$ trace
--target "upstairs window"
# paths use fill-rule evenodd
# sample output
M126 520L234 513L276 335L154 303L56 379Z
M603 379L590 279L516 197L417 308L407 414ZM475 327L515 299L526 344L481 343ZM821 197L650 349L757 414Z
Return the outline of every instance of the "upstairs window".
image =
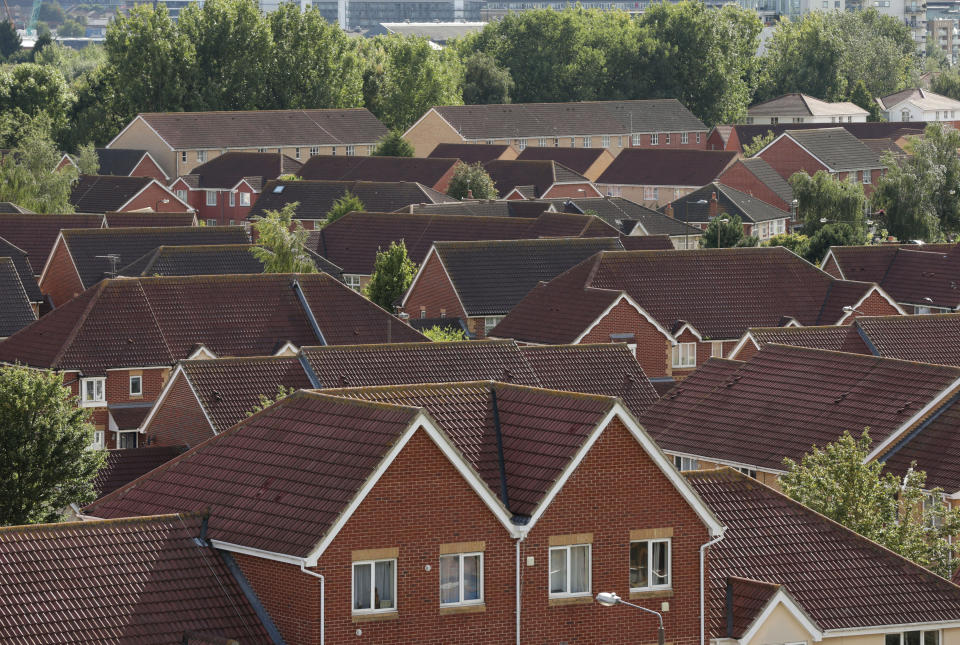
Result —
M236 198L234 191L230 191L229 196L229 205L230 207L234 207Z
M142 387L142 376L138 375L134 375L129 377L129 392L130 396L142 396L143 392Z
M538 140L538 146L541 147L546 147L547 145L547 141L545 137L540 137Z
M518 150L523 150L526 148L527 142L526 144L526 139L522 138L514 139L514 143Z
M602 147L607 148L609 148L611 144L611 139L609 135L603 135L602 140Z
M652 146L659 145L659 136L658 132L650 135L650 145Z
M867 185L871 184L871 170L863 170L861 173L862 184Z
M668 145L671 143L671 135L670 133L666 133L664 139L665 137L665 144Z
M353 613L371 613L396 611L396 559L383 560L354 562L352 567L353 573L353 602L352 607Z
M487 336L499 322L503 320L504 316L489 316L484 318L484 335Z
M80 383L81 389L81 400L84 405L91 406L105 403L105 377L96 377L94 378L82 378Z
M177 198L182 201L186 203L188 196L188 190L178 189L175 192Z
M633 134L631 138L632 146L637 147L635 146L640 146L640 139L641 135L637 134Z
M591 545L586 544L555 547L551 547L549 551L549 563L550 573L549 577L550 591L550 596L557 597L591 595Z
M885 634L885 645L939 645L940 641L940 634L939 630L911 630L907 631Z
M294 149L294 153L295 159L300 159L301 157L301 150L298 146Z
M181 154L181 162L186 163L188 159L188 152L186 151L182 151Z
M459 554L444 555L440 557L440 604L443 606L477 604L483 603L483 553L463 553Z
M679 343L672 348L672 367L684 369L693 368L696 366L696 342L689 342L687 343Z
M206 197L205 204L208 206L217 206L217 195L216 191L206 191Z
M683 132L682 134L681 132L681 145L685 145L689 143L689 135L687 132Z
M250 193L240 192L239 195L240 206L247 207L251 205L251 198Z
M658 200L658 193L659 195L658 187L654 187L646 186L644 189L644 195L643 199L646 201L654 201Z
M779 118L777 117L771 117L770 121L771 125L777 125L779 122Z
M632 541L630 545L630 591L641 591L671 588L670 539Z
M696 143L699 144L701 143L701 134L699 131L696 135Z
M353 145L348 145L346 146L345 147L345 154L348 156L355 156L355 146Z
M317 156L320 154L320 150L319 146L311 146L309 149L309 154L312 158L312 156Z
M588 148L592 147L592 137L586 136L584 137L583 138L583 146L584 148Z
M674 456L674 463L677 469L681 471L690 471L699 470L699 462L696 458L678 456Z
M198 150L197 153L197 161L200 162L205 162L207 159L207 151L203 150Z

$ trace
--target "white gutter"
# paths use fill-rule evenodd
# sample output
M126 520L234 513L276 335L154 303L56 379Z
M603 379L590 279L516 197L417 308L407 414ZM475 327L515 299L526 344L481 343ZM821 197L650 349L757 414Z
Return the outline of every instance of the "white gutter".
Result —
M699 550L700 580L700 644L705 645L705 551L708 547L717 543L723 539L725 535L725 526L724 530L716 537L702 545Z
M522 602L521 595L521 560L520 549L521 543L525 540L526 534L516 539L516 581L515 579L516 588L516 645L521 645L521 606Z
M325 633L325 580L324 576L313 571L306 569L302 561L300 564L300 570L304 573L320 579L321 602L320 607L320 645L324 645Z

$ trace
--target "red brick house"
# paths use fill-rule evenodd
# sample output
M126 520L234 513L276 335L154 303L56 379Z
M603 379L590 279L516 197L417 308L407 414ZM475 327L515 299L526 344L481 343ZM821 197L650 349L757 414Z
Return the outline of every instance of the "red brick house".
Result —
M299 392L84 509L97 518L159 513L171 506L211 508L207 536L216 548L231 553L287 644L341 642L361 634L373 643L433 639L439 642L490 643L600 639L613 643L655 638L656 622L651 617L624 631L622 615L599 608L592 599L598 590L611 590L662 613L671 642L694 645L700 641L700 548L724 530L682 477L616 399L485 381L478 382L334 390L329 393ZM605 483L629 471L648 495L609 496Z
M532 343L623 342L636 347L637 357L646 374L653 380L683 377L712 356L726 356L749 327L764 326L848 324L858 315L883 315L904 313L888 295L874 283L836 280L780 246L731 249L706 249L695 251L649 251L601 252L530 292L492 331L490 336Z
M0 343L0 363L19 363L32 367L60 371L82 407L90 409L101 446L126 448L138 446L139 427L178 361L195 356L252 356L295 352L301 345L425 341L425 337L325 273L300 275L278 274L105 279Z
M743 221L744 236L756 236L762 243L774 236L789 232L792 216L791 211L782 209L756 197L719 182L712 182L663 207L663 211L672 217L705 230L711 221L719 215L736 215Z
M553 160L517 160L493 160L483 166L490 176L501 199L511 200L565 198L602 198L602 194L592 182L584 176Z
M884 170L879 154L844 128L835 127L831 128L800 130L786 130L756 154L778 172L786 180L797 172L804 171L811 175L819 171L824 171L841 180L849 180L861 183L867 196L871 196L875 184Z
M801 124L787 123L780 124L730 125L719 125L714 127L706 141L706 149L711 150L726 150L742 153L745 146L754 142L756 138L764 138L771 132L776 137L788 130L822 129L824 124L805 123ZM922 135L927 124L926 122L915 121L911 122L852 122L837 123L835 127L842 127L860 140L871 140L886 139L890 141L900 141L909 136Z
M36 278L39 278L62 229L89 228L101 228L105 226L105 217L101 214L58 214L0 213L0 236L26 253Z
M695 149L686 150L649 148L645 149L628 150L618 156L596 180L596 185L603 195L622 198L656 209L716 180L721 173L736 160L736 153Z
M737 159L718 176L717 181L770 204L775 207L791 213L795 216L795 208L793 192L788 182L762 158L756 157Z
M474 337L484 338L537 283L548 281L601 250L625 250L618 237L603 238L550 238L523 240L450 242L436 242L428 253L399 305L411 318L430 318L457 317L463 319Z
M261 395L272 397L280 390L352 386L370 386L494 379L521 385L619 397L633 414L640 415L658 396L630 352L621 344L521 347L512 341L464 341L439 343L398 343L378 345L303 347L297 355L187 360L179 363L141 426L141 434L148 445L195 445L240 423L259 402Z
M115 276L119 270L161 246L169 245L174 246L212 244L249 244L249 235L243 227L213 228L188 226L184 227L144 227L88 229L67 229L60 232L43 268L39 281L41 291L49 296L53 305L57 308L104 278Z
M446 193L451 179L460 161L458 158L442 158L436 157L422 158L377 156L361 157L349 157L318 155L310 158L296 174L302 179L309 180L344 181L399 182L415 182L441 193Z
M516 158L521 161L542 160L551 160L585 177L591 181L595 181L614 160L614 156L607 150L603 148L585 148L551 147L527 146Z
M181 175L168 186L179 198L197 212L197 217L209 226L241 224L246 221L252 206L257 200L264 184L283 175L292 174L299 170L302 164L288 156L273 152L227 152L196 167L189 174Z
M96 152L99 164L98 173L104 175L130 177L150 177L165 185L168 179L164 172L148 150L113 148L97 148ZM58 170L69 165L76 167L74 159L69 155L64 154L56 168Z
M183 201L172 191L155 179L148 177L125 177L98 175L81 175L72 188L69 200L77 212L86 213L98 213L145 210L179 213L192 210L191 206Z

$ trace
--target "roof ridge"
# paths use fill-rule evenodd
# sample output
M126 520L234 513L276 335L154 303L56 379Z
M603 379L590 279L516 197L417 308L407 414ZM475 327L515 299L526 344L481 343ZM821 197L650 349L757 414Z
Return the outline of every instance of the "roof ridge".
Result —
M885 362L907 364L922 367L936 368L941 371L951 372L955 374L960 378L960 367L948 365L931 363L870 354L863 354L830 349L817 348L795 345L790 345L779 343L767 343L761 351L767 347L782 348L788 349L792 351L797 351L832 354L853 358L853 360L860 360L874 362Z
M132 524L145 524L151 522L168 521L176 519L201 518L208 515L208 511L185 511L174 513L103 519L99 518L70 522L56 522L35 524L4 526L0 527L0 535L7 533L25 533L67 531L78 529L95 529L105 526Z
M600 401L608 401L612 405L620 400L617 396L576 392L545 387L505 382L494 379L478 379L480 380L380 385L314 389L306 391L320 394L324 393L336 397L335 392L357 392L362 391L381 392L409 390L413 391L422 389L431 390L438 390L454 388L477 388L486 391L491 387L498 389L510 389L524 391L535 391L544 392L565 398L582 399L590 399Z
M396 343L367 343L347 345L317 345L301 346L301 351L316 351L321 350L326 352L347 351L354 351L358 348L375 348L379 351L387 351L405 349L412 347L420 348L427 347L463 346L468 347L488 344L493 345L511 345L516 343L511 339L481 339L477 340L459 340L440 343L434 343L422 341L411 341Z
M12 243L8 240L1 236L0 237L0 242L8 245L14 249L18 251L24 255L29 259L29 254L18 246Z
M301 108L279 109L237 110L220 110L192 111L180 112L176 111L164 112L144 112L136 114L138 117L155 116L180 115L234 114L286 113L327 112L360 111L362 110L369 111L366 107L356 107L354 108Z
M169 364L175 363L174 355L163 329L159 322L152 303L148 295L141 282L142 278L137 278L137 287L142 294L150 316L162 341L169 360Z

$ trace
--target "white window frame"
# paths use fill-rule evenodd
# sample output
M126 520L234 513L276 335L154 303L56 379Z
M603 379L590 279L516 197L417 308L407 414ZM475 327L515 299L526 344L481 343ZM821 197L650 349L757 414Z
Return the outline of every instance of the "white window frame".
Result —
M198 150L197 153L197 161L202 163L206 161L207 159L207 151L205 150Z
M674 457L674 464L677 469L681 471L692 471L699 470L699 460L695 458L676 455Z
M332 146L331 149L331 153L330 151L331 156L337 156L337 146Z
M682 369L690 369L696 367L697 349L697 342L682 342L672 346L671 357L671 363L673 368ZM691 355L686 355L688 351Z
M443 607L467 606L476 605L481 605L485 603L484 588L484 563L483 552L468 552L464 553L444 554L440 556L441 563L444 558L457 558L458 576L459 600L452 602L443 602L441 592L439 605ZM478 581L479 599L474 599L464 600L464 569L463 562L466 557L479 557L478 572ZM443 566L438 564L438 578Z
M143 396L143 379L142 375L131 375L129 378L129 396ZM137 391L134 391L134 383L137 383Z
M747 118L746 116L746 123L747 125L751 125L754 124L754 117L752 117L748 116Z
M314 156L318 156L320 153L320 147L318 146L311 146L309 149L309 156L313 157Z
M565 551L565 565L567 569L565 578L567 591L561 592L553 592L550 577L550 572L548 571L548 590L550 598L566 598L575 597L592 596L592 544L573 544L569 545L550 547L548 554L548 569L551 567L552 557L553 552L558 551ZM587 572L586 591L576 592L570 592L570 549L584 547L587 549Z
M643 197L644 201L657 201L659 198L659 192L658 187L650 186L644 186L644 195Z
M92 449L101 450L105 448L105 430L94 430L94 437L91 446Z
M934 633L937 637L937 645L942 645L942 637L941 630L937 629L928 630L920 629L910 629L896 632L884 633L884 645L886 644L886 639L891 636L896 636L898 639L899 645L905 645L905 637L907 633L914 632L920 632L920 645L924 645L925 638L923 637L928 633Z
M390 613L397 612L397 587L398 571L396 558L385 558L376 560L367 560L353 561L351 564L351 589L350 598L352 614L357 615ZM393 607L385 608L373 608L376 591L376 563L391 562L393 565ZM371 586L370 608L358 609L354 607L354 602L356 575L356 566L370 565Z
M240 191L239 195L240 195L239 201L241 207L249 207L251 204L251 200L250 193Z
M733 469L745 475L754 479L758 479L757 470L748 466L742 466L744 467L737 466L733 466Z
M653 146L659 145L659 133L654 133L650 134L650 145Z
M209 218L207 219L206 220L206 225L209 226L217 226L218 223L216 218Z
M128 430L126 431L119 431L115 434L117 439L116 446L117 449L133 449L139 447L139 430ZM124 448L122 445L124 441L124 436L133 435L133 441L134 445Z
M584 136L583 139L583 146L584 148L588 148L592 147L592 137L590 136Z
M217 191L206 190L205 193L205 206L217 206Z
M182 201L186 202L188 198L188 191L181 189L177 189L175 193L177 198Z
M711 341L711 357L723 358L723 341Z
M770 122L771 125L778 125L779 123L779 117L771 117Z
M299 147L295 147L294 150L294 155L295 159L300 159L301 157L301 148Z
M603 135L602 138L602 147L605 148L609 148L611 144L611 139L610 135Z
M488 316L484 318L484 335L487 336L492 329L504 319L504 316Z
M671 133L665 133L665 145L667 145L671 144Z
M181 151L181 162L186 163L188 159L188 151L184 150L185 151Z
M362 279L360 275L354 274L344 274L343 276L346 285L350 288L354 290L359 292L361 288Z
M686 146L689 142L689 133L685 132L681 133L681 144Z
M647 559L648 585L643 587L630 587L631 592L643 591L666 590L672 588L672 542L671 538L659 538L655 539L631 540L630 547L637 543L648 543ZM665 543L667 546L667 568L666 583L657 585L649 584L653 577L653 545L656 543Z
M640 140L641 142L641 135L639 134L633 134L631 137L632 146L636 147L641 145Z
M696 143L699 144L701 143L701 134L702 133L698 132L696 134Z
M236 194L232 189L229 193L229 206L234 208L236 199Z
M545 137L539 137L538 140L538 146L541 147L546 147L547 143L547 141Z
M355 156L355 146L353 145L346 145L345 148L345 152L346 156Z
M862 184L866 185L870 185L872 179L870 170L864 170L861 172Z
M86 377L80 379L81 407L103 407L106 403L106 377ZM94 395L96 396L97 392L96 383L99 383L100 396L103 398L87 398L87 386L88 382L94 384Z

